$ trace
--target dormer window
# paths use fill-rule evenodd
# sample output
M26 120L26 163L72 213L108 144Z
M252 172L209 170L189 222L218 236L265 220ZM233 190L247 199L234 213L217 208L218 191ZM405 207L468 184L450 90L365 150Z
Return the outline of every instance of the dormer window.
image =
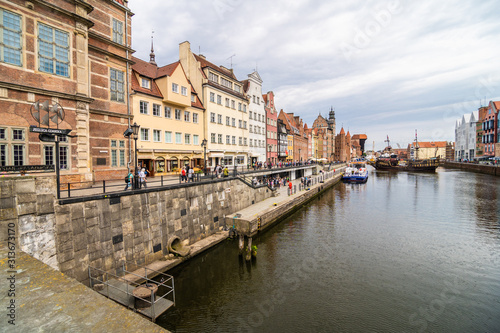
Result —
M150 89L150 80L148 79L142 78L141 80L141 84L142 88L149 89Z
M228 80L224 78L221 78L221 85L230 89L232 89L232 82L231 82Z
M209 80L214 82L218 83L218 79L219 79L218 75L215 74L211 72L209 72Z

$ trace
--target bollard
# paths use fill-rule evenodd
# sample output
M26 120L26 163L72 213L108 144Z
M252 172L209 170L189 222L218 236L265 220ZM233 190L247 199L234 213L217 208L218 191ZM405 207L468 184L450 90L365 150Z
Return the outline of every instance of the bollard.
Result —
M252 237L248 237L247 251L246 256L246 260L249 261L251 260L251 254L252 248L251 250L252 244Z
M241 256L243 255L244 245L244 236L241 234L239 234L239 244L238 242L239 248L239 255Z

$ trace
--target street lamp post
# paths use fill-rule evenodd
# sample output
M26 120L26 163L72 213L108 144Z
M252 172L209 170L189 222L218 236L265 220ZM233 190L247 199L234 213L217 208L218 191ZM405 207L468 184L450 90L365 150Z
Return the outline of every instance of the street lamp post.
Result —
M205 139L203 139L201 145L204 149L204 174L206 177L206 167L207 169L206 160L206 152L207 140Z
M137 189L139 184L138 179L138 163L137 159L138 155L137 146L137 141L140 127L135 121L133 125L131 125L131 126L133 133L135 144L135 166L134 185L134 189Z

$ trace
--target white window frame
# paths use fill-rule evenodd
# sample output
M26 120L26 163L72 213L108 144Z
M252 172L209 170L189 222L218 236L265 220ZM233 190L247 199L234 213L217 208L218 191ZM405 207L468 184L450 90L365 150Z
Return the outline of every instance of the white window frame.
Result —
M149 142L150 140L150 130L149 128L145 128L141 127L140 130L140 137L141 141Z
M140 114L150 115L149 114L149 102L145 101L140 101L139 106Z
M172 132L170 131L164 131L165 143L173 143L172 138Z
M161 105L153 103L153 105L152 112L153 116L161 117Z
M153 142L162 142L161 139L161 130L155 129L153 129Z
M171 110L171 108L167 106L165 106L164 109L164 117L168 119L172 119Z

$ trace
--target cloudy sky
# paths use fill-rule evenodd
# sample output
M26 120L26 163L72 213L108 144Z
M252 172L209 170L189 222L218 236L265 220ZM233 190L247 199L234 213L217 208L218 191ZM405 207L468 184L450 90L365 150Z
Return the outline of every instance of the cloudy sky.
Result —
M233 68L238 79L243 80L256 69L263 80L263 91L275 91L277 107L300 116L310 126L319 113L326 117L331 107L335 108L338 133L342 126L352 134L367 133L367 147L384 148L387 134L394 148L399 143L403 148L413 140L417 128L419 141L454 141L455 120L492 100L500 100L500 74L499 70L500 38L500 2L496 0L446 0L442 1L376 0L356 1L298 0L249 1L241 0L149 0L146 7L143 0L129 0L129 6L135 14L132 19L132 29L134 56L148 61L153 30L156 63L161 66L178 61L178 44L189 40L193 52L202 54L215 64Z

